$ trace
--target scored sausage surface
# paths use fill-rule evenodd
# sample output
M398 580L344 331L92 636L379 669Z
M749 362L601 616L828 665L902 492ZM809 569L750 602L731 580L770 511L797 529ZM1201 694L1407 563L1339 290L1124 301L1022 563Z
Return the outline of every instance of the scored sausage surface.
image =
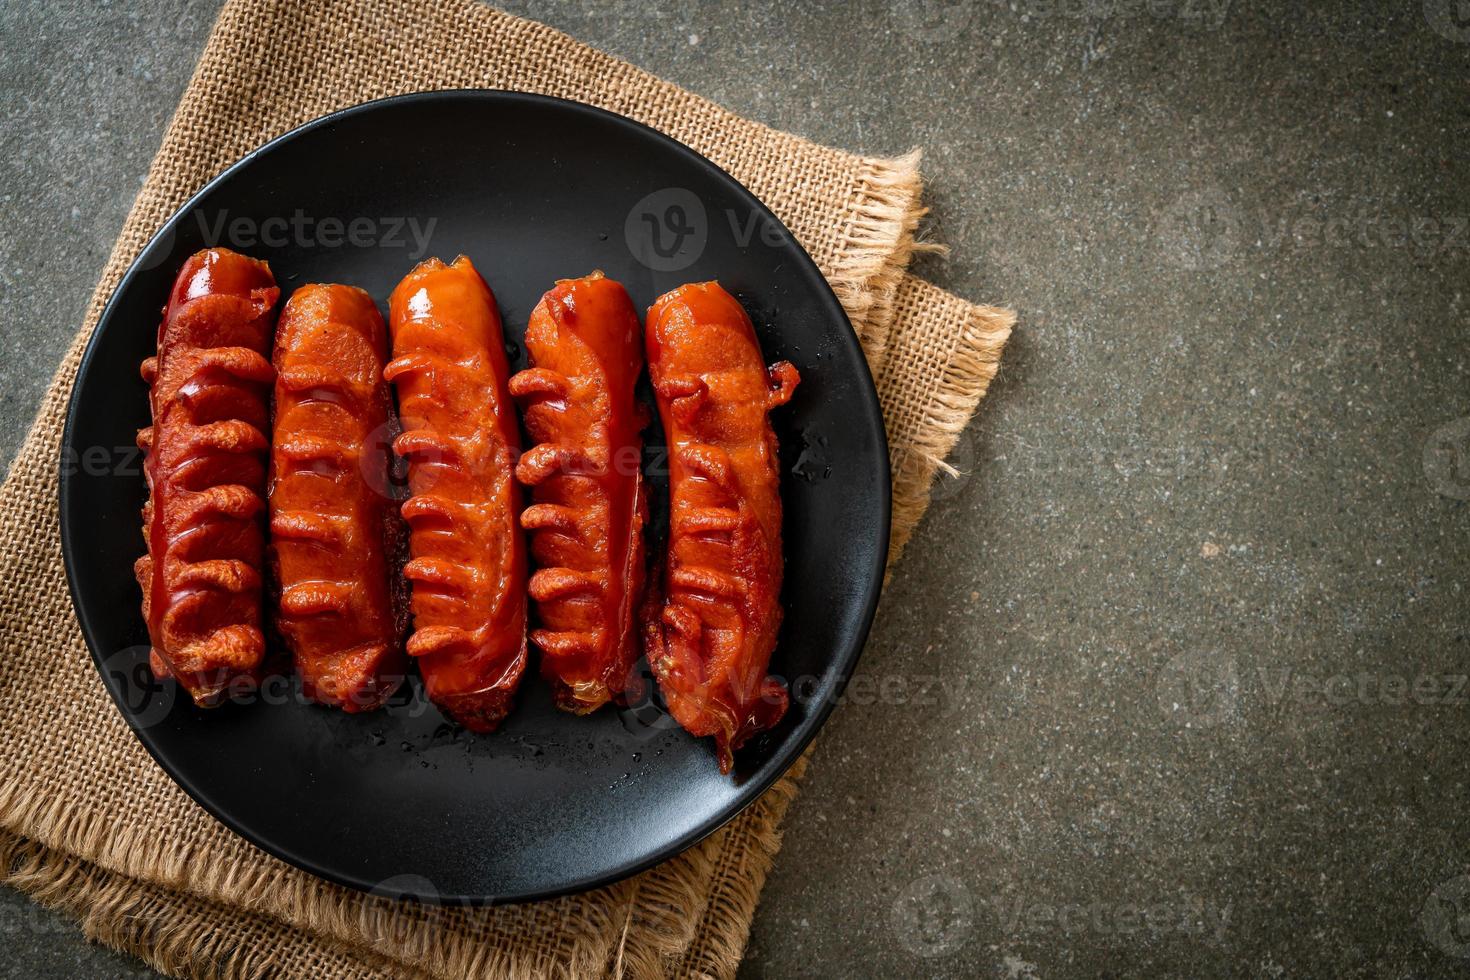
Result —
M142 363L142 378L150 384L151 426L139 432L150 496L143 512L147 553L134 564L152 647L150 660L157 676L174 676L198 705L218 704L234 679L257 675L265 652L261 625L264 498L269 419L268 397L274 371L268 358L278 290L267 264L224 249L207 249L188 258L175 280L158 333L157 354Z
M492 731L508 712L526 663L526 556L520 526L520 491L512 476L519 445L518 425L507 389L509 371L501 324L492 293L467 257L448 265L435 258L421 263L395 289L389 302L393 355L384 375L397 388L403 432L394 442L395 451L407 458L410 498L401 509L410 530L410 558L403 572L410 583L414 628L406 652L417 658L428 697L458 723L474 731Z
M641 329L633 304L621 285L597 272L579 279L559 281L533 310L525 340L531 367L511 378L510 392L523 406L525 427L535 443L517 464L516 477L531 489L532 502L521 515L537 570L527 584L541 624L529 637L541 652L541 669L560 708L584 715L613 700L625 703L642 689L633 669L640 651L636 618L645 579L643 533L647 511L641 468L641 431L649 419L634 398L643 360Z
M307 698L354 712L377 708L404 679L402 604L395 593L393 560L400 540L399 520L389 481L391 392L383 376L388 332L372 298L360 288L334 284L311 284L294 291L279 319L273 357L276 373L273 440L269 486L270 524L269 555L279 588L276 625L291 652Z
M685 285L659 298L647 314L646 343L650 374L669 449L670 526L661 597L651 596L643 619L648 660L674 717L691 734L714 737L721 771L731 770L734 751L756 733L773 727L785 713L789 700L784 684L766 674L783 617L779 601L783 570L777 440L768 418L770 410L790 400L800 375L787 361L766 367L749 317L736 299L714 282Z

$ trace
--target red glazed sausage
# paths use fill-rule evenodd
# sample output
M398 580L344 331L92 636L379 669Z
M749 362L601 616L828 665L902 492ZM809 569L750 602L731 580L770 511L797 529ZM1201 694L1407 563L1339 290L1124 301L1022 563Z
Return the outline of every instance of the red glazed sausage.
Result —
M274 352L275 383L273 440L269 486L271 563L280 589L276 624L292 653L306 696L353 713L377 708L402 681L405 669L392 563L399 539L398 514L389 496L389 456L383 442L391 415L391 392L382 374L387 352L386 328L370 295L346 285L306 285L292 294L279 319Z
M150 385L151 426L139 432L150 496L143 512L147 553L134 564L151 641L153 670L160 677L173 675L201 707L219 703L234 679L257 676L265 651L261 628L263 533L269 386L275 374L268 359L278 290L267 264L224 249L208 249L189 257L177 276L158 332L157 355L142 362L142 376Z
M558 281L533 310L525 340L532 367L512 377L509 392L523 404L525 427L536 444L520 459L515 476L531 490L532 502L521 515L537 570L529 581L529 595L536 602L541 626L529 635L542 654L541 673L552 685L559 708L585 715L614 699L624 703L642 689L633 669L639 654L637 617L645 576L643 534L647 508L641 470L641 431L649 419L634 398L643 359L639 318L622 285L596 272L580 279Z
M389 306L394 355L384 374L397 388L404 431L395 441L394 450L407 458L411 497L401 509L410 529L410 560L403 571L410 582L414 629L406 651L417 658L429 698L463 727L480 732L493 730L508 712L526 662L526 557L519 525L520 492L511 475L520 444L517 422L507 389L509 372L501 324L492 293L468 259L462 256L449 266L434 258L421 263L394 289Z
M648 313L646 336L649 370L669 447L670 529L661 600L650 601L644 627L648 660L676 720L694 736L714 736L721 772L730 772L734 752L754 734L775 726L789 706L786 686L766 673L782 619L779 601L783 568L777 444L767 413L790 400L800 375L787 361L765 367L750 319L739 303L715 282L685 285L659 298Z

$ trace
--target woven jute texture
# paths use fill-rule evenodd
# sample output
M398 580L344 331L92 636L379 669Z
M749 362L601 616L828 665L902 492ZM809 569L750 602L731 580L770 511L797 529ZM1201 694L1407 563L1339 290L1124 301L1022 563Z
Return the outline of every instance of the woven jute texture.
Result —
M429 977L729 976L734 972L805 760L736 820L684 854L632 879L586 894L519 907L453 909L394 903L333 886L279 862L221 827L167 779L126 728L96 678L69 603L60 554L56 501L60 432L79 357L105 302L150 234L205 181L257 145L313 117L373 98L428 89L479 87L526 90L580 100L633 117L681 140L727 169L773 209L814 257L849 312L877 379L893 452L895 557L928 503L930 483L993 378L1013 317L1005 310L972 305L905 274L920 214L917 156L871 160L762 127L547 28L462 0L426 4L365 0L302 4L287 0L235 0L224 9L90 303L87 316L0 491L0 855L0 880L80 919L88 934L178 976Z

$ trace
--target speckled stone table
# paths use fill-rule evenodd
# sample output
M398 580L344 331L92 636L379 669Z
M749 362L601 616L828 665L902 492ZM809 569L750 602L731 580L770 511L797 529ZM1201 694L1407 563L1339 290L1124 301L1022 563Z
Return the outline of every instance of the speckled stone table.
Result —
M1470 112L1470 24L1451 0L1335 8L1212 0L1026 0L974 4L866 2L766 8L662 2L511 5L755 118L833 144L882 154L923 146L934 212L928 234L954 251L920 263L923 274L969 298L1015 305L1022 316L997 384L959 447L961 478L949 481L895 573L858 682L823 737L754 927L745 976L1450 976L1470 971L1470 817L1470 601ZM0 6L0 214L0 454L11 457L90 292L213 19L212 2L10 3ZM1 974L32 977L149 975L139 963L86 944L74 926L0 892Z

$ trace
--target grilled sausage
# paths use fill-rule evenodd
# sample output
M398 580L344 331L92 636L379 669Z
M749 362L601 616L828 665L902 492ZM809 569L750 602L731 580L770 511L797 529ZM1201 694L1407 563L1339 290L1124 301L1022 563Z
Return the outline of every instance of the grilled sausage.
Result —
M403 679L402 624L395 595L393 559L400 537L397 510L388 494L390 458L384 441L393 409L390 391L382 375L387 353L386 327L370 295L354 286L307 284L292 295L280 316L273 357L276 373L273 440L269 486L270 528L269 557L280 589L276 625L290 649L307 698L355 713L379 707Z
M525 340L532 367L512 377L509 391L523 406L525 427L536 444L519 460L515 476L531 490L532 502L521 515L537 570L529 580L529 594L536 603L541 627L529 635L541 653L541 673L552 685L557 706L577 714L590 713L613 699L624 703L642 690L633 668L639 654L637 618L645 576L644 526L648 512L641 471L641 432L648 415L635 400L635 387L643 362L639 318L622 285L596 272L580 279L559 281L533 310Z
M694 736L714 736L721 772L730 772L734 751L756 733L774 727L789 706L785 685L766 674L783 615L779 603L783 568L777 444L767 413L790 400L800 376L789 362L764 366L750 319L739 303L715 282L685 285L659 298L648 313L646 335L649 370L669 448L670 532L661 596L649 602L644 625L647 657L675 719Z
M383 375L397 387L404 432L394 442L394 450L407 459L411 497L401 509L410 529L410 559L403 571L410 582L414 628L406 652L417 658L429 698L458 723L473 731L492 731L508 712L526 662L526 565L524 541L519 527L520 493L511 473L520 448L517 422L507 389L509 371L501 325L493 295L468 258L461 257L449 266L434 258L421 263L394 290L389 305L394 354Z
M218 704L236 678L257 676L265 652L261 628L264 489L268 423L268 391L275 374L268 359L278 290L267 264L224 249L208 249L189 257L176 278L158 333L156 355L144 361L141 374L150 385L151 426L139 432L150 496L143 512L147 553L134 564L152 647L151 662L157 676L174 676L200 706Z

